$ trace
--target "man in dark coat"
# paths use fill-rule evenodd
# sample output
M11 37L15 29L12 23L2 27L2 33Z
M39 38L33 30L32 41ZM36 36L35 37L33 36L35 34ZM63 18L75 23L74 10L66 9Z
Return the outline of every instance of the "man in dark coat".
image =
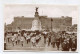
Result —
M51 36L51 44L53 48L55 47L56 39L56 37L55 36Z
M62 44L62 51L67 51L67 43L65 39L64 42Z
M69 38L67 38L67 49L65 50L69 51L70 47Z
M71 49L71 51L76 51L77 47L76 49L76 43L74 39L72 42Z
M75 40L76 48L77 50L77 36L75 36Z
M72 41L72 37L70 35L69 40L69 46L71 50Z
M60 42L60 38L59 35L56 39L56 45L58 50L59 50Z
M43 32L44 40L45 45L46 44L46 40L47 36L48 35L46 31Z
M48 47L50 45L51 41L51 34L48 34L49 42L48 43Z
M62 46L62 42L63 43L65 39L66 38L62 35L60 39L61 46Z

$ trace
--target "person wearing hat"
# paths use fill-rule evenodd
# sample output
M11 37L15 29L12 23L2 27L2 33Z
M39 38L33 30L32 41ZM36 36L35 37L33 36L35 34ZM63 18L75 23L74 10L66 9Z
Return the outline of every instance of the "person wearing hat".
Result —
M65 39L64 35L62 35L60 39L61 46L62 46L62 42L63 43Z
M33 36L32 35L31 40L33 47L36 46L36 35L34 33Z
M36 37L36 42L38 45L40 38L41 38L39 34L37 34Z
M17 40L18 38L17 42L19 45L21 36L22 35L18 34L18 36Z
M76 51L77 47L76 49L76 44L75 39L73 39L71 47L71 51Z
M49 38L48 45L49 46L51 42L51 34L48 34L48 40Z
M58 50L59 50L60 42L60 38L61 37L57 36L56 41L56 45Z
M46 41L48 34L46 31L44 34L44 42L46 45Z
M56 38L53 34L53 36L51 36L51 44L54 49L56 42Z
M21 42L22 47L23 46L24 38L25 37L21 36L20 40Z
M76 48L77 50L77 36L75 36L75 40Z
M66 38L62 44L62 51L67 51L67 41Z
M72 40L72 35L70 35L69 38L69 44L71 50Z
M27 34L26 38L27 44L30 42L30 37L31 39L30 34Z
M69 51L70 47L69 38L67 38L67 49L65 50Z

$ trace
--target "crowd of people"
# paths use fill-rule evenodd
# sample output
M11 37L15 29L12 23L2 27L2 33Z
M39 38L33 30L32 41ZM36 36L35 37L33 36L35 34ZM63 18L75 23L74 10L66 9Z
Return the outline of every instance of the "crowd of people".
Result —
M12 32L13 33L5 33L5 38L6 42L11 42L13 46L19 44L21 44L23 46L24 43L22 42L26 41L27 44L31 42L33 46L36 46L39 42L41 38L41 34L39 33L36 34L34 31L34 33L28 32L29 33L24 32L20 32L16 33Z
M30 32L22 32L14 33L10 33L12 36L10 38L6 37L10 35L9 34L7 31L5 34L5 39L3 39L8 41L6 42L12 42L13 47L16 43L17 46L17 44L21 44L23 47L23 43L25 39L27 44L30 43L32 43L32 46L35 47L36 47L36 46L40 41L42 39L41 36L44 37L44 44L45 44L49 45L47 47L51 45L53 48L57 47L57 50L60 50L60 47L62 51L76 51L77 49L77 35L74 34L76 33L69 34L65 32L66 33L62 33L56 32L58 33L52 32L42 31L44 32L32 32L34 33Z
M48 35L44 35L44 42L45 44L47 39L48 45L50 45L50 42L53 47L53 49L56 45L58 51L61 46L62 49L60 50L65 51L71 51L69 50L74 51L76 51L77 47L77 36L74 35L76 34L66 34L68 33L62 34L56 33L52 35L46 34Z

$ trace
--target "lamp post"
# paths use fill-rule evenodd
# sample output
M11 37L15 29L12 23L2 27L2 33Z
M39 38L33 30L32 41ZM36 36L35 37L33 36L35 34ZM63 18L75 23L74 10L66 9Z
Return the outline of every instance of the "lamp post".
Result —
M53 19L51 17L51 32L52 30L52 25Z

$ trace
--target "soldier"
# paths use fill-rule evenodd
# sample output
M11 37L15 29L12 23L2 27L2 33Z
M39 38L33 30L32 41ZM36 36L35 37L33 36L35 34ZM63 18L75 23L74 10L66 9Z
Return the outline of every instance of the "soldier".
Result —
M56 45L58 50L59 50L60 42L60 38L61 37L57 36L56 41Z
M76 44L75 39L73 39L72 43L71 47L72 45L71 50L72 51L76 51Z
M17 42L19 45L20 41L20 37L21 38L20 34L18 34L18 38Z
M15 40L15 38L14 33L11 39L13 47L14 46Z
M14 34L15 40L16 45L17 45L18 35L19 34Z
M49 38L47 36L46 41L46 46L50 46L48 45L49 43Z
M40 34L36 35L36 43L38 44L40 39L40 35L38 35Z
M26 40L27 33L25 31L23 35L25 39Z
M70 48L69 43L70 45L69 41L69 38L67 38L67 49L65 50L69 51Z
M36 37L34 33L31 39L31 40L33 47L36 46Z
M72 40L72 36L70 34L69 39L69 44L71 50Z
M76 48L77 50L77 36L75 36L75 40Z
M46 42L47 34L44 34L44 42L46 45Z
M60 39L61 46L62 46L62 42L63 43L65 39L64 35L62 35Z
M27 34L26 38L27 44L30 42L30 34Z
M46 44L47 32L45 30L43 33L44 39L44 43Z
M21 40L21 44L23 47L24 38L22 35L20 39L21 39L20 42Z
M67 43L65 39L64 42L62 44L62 51L67 51Z
M55 36L51 36L51 43L54 49L56 41L56 37Z
M4 40L6 40L7 34L7 32L5 32L4 36Z
M48 34L48 40L49 38L48 45L49 46L51 42L51 34Z
M8 32L8 34L7 37L8 43L10 38L8 37L10 34Z

